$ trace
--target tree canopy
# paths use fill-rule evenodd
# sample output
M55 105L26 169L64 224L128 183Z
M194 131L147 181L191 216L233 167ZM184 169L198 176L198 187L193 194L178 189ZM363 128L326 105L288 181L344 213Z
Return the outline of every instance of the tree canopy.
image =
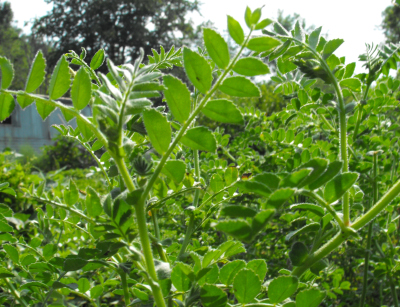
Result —
M387 42L398 43L400 40L400 5L396 4L386 8L382 14L383 18L383 20L381 26L384 31L384 35L386 36L386 40ZM400 3L400 1L396 2Z
M151 53L151 48L158 48L160 44L167 48L180 40L190 38L194 32L194 28L186 16L187 12L197 11L199 5L197 0L170 0L164 1L154 0L47 0L45 1L53 4L53 10L35 22L32 31L46 39L54 42L54 49L50 55L50 65L64 53L70 50L79 51L81 47L85 47L89 55L93 55L98 49L103 48L111 59L117 63L127 62L138 55L139 47L144 47L146 54Z

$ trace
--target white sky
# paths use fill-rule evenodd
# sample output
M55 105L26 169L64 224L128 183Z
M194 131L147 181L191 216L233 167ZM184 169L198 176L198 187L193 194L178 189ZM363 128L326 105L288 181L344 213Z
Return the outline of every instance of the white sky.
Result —
M262 18L276 18L278 9L284 10L284 15L297 13L306 20L307 25L323 26L322 33L328 33L328 39L341 38L346 41L338 50L336 54L340 56L346 55L347 63L357 61L359 55L365 51L365 43L380 43L384 41L384 37L379 27L381 23L383 9L392 4L390 0L286 0L200 0L203 4L201 8L202 17L197 14L192 16L196 24L210 19L221 32L226 30L226 15L230 15L243 24L245 7L249 5L252 10L265 4ZM22 28L25 22L44 15L52 7L42 0L8 0L11 4L14 14L14 19L18 21L18 26ZM26 26L23 31L30 32L30 26ZM359 63L356 70L360 71Z

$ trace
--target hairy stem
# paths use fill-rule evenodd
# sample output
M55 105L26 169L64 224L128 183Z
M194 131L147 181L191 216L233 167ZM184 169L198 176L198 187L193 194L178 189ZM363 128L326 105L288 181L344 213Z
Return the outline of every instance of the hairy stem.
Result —
M363 286L362 293L360 301L360 307L364 307L367 292L368 280L369 263L371 252L372 233L373 227L373 222L371 222L368 226L367 245L365 254L364 267ZM374 205L377 201L378 199L378 195L377 172L377 154L375 151L373 158L374 165L373 168L373 201Z
M29 305L21 298L20 293L16 291L16 290L12 284L9 280L8 278L4 278L5 282L10 291L15 298L22 306L29 307Z

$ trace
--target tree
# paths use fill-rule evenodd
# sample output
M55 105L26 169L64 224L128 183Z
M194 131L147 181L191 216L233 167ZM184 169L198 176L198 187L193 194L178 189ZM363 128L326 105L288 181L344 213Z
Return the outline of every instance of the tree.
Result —
M386 42L398 43L400 40L400 5L393 5L388 7L382 12L383 20L381 26L384 31L384 35L386 36ZM400 3L400 1L397 1L397 3Z
M4 56L11 60L12 63L16 72L13 82L13 88L23 88L24 86L26 77L29 71L30 65L38 49L42 49L45 55L47 54L47 46L42 42L33 36L23 34L21 29L13 26L13 13L9 2L0 3L0 56Z
M153 0L45 0L49 3L53 3L53 10L43 17L35 21L32 31L37 34L54 42L54 49L50 55L49 62L51 66L63 54L70 50L79 51L81 47L85 47L89 55L93 55L98 49L103 48L110 59L119 64L129 61L138 55L139 47L144 47L146 55L151 53L151 48L158 48L160 44L167 48L183 39L191 38L194 32L191 22L187 20L186 13L198 10L198 0L169 0L165 1Z

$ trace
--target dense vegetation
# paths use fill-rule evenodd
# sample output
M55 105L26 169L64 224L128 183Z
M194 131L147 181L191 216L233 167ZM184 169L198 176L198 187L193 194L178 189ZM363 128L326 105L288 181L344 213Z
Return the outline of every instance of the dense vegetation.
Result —
M378 49L370 45L360 60L368 72L354 75L356 65L334 55L344 40L339 39L325 40L319 27L307 35L298 21L290 32L278 22L261 18L261 9L245 11L247 35L236 20L228 15L228 32L237 45L236 54L231 54L223 37L212 29L203 28L204 49L193 51L189 48L154 51L145 62L143 49L134 63L117 66L107 58L108 74L96 73L106 59L102 48L87 62L85 50L80 55L71 51L59 59L50 78L48 100L34 94L45 79L46 62L41 51L36 54L23 90L17 91L9 89L14 77L12 62L1 56L0 120L7 118L15 108L14 96L23 109L34 102L43 120L57 107L68 121L76 117L78 128L56 126L60 133L80 143L98 164L90 172L97 178L86 187L57 173L29 175L21 186L7 179L0 186L4 204L0 206L0 262L1 304L8 306L251 306L398 306L399 273L398 269L399 193L399 138L398 109L400 81L389 75L400 63L399 45L391 44ZM266 112L242 106L240 99L259 98L262 90L250 78L270 72L265 62L276 60L275 93L283 94L288 103ZM9 177L29 166L10 160L15 158L6 153L0 157L6 171L15 169ZM174 66L183 67L190 84L184 83L167 72ZM70 90L73 107L56 101ZM79 112L90 103L94 117L85 117ZM168 106L153 106L153 100L162 96ZM213 131L199 124L199 119L213 127ZM70 63L81 66L71 73ZM100 158L95 154L104 151Z

